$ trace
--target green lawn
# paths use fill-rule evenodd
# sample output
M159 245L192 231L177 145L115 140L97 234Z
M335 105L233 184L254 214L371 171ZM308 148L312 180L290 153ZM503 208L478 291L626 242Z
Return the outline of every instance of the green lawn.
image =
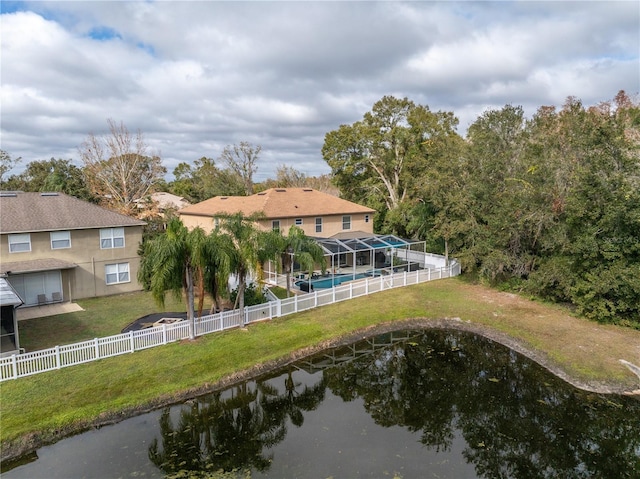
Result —
M76 301L85 311L20 321L19 323L20 345L28 351L44 349L58 345L63 345L91 339L119 334L124 328L135 320L145 315L162 311L169 312L185 312L185 304L171 293L166 296L164 308L160 308L154 301L150 293L146 292L139 292L107 297L87 299ZM208 313L211 302L206 300L204 314Z
M620 358L640 365L640 331L599 324L573 317L564 309L539 303L453 278L388 291L249 326L165 346L1 383L0 419L3 449L34 437L45 441L97 420L121 417L123 412L156 405L184 397L185 392L201 391L223 379L260 364L286 357L299 350L379 324L413 318L459 318L462 322L507 335L578 380L595 384L611 384L631 389L638 389L638 378L619 363ZM157 310L145 292L120 297L81 302L86 311L20 324L22 334L40 336L41 343L66 343L99 335L115 334L127 324L141 315ZM42 336L48 324L48 339Z

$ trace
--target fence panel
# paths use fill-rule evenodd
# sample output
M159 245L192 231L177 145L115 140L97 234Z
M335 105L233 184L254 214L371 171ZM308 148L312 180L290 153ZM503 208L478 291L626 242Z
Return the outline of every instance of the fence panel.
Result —
M97 339L99 357L101 358L115 356L136 350L132 347L131 335L127 333L109 337ZM154 346L158 344L153 344Z
M186 320L174 323L123 334L27 353L0 358L0 381L17 378L64 367L131 352L185 339L189 337L189 324ZM459 275L461 271L461 265L453 260L448 267L372 277L338 286L331 289L324 289L246 308L246 319L247 323L286 315L385 290ZM232 310L205 316L195 319L194 332L196 336L242 326L245 322L245 310ZM437 255L425 255L435 258Z
M62 367L85 363L97 359L96 349L94 341L85 341L82 342L59 347L58 352L61 367Z

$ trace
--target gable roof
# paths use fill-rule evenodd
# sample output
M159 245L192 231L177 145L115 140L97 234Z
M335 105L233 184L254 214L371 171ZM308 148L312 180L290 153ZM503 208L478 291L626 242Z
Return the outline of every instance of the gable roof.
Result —
M0 196L0 234L32 232L99 228L144 225L144 222L115 212L62 193L2 192Z
M264 214L266 219L349 214L360 213L373 214L376 210L309 188L272 188L250 196L218 196L184 208L178 212L180 215L213 216L241 213L246 216L258 213Z

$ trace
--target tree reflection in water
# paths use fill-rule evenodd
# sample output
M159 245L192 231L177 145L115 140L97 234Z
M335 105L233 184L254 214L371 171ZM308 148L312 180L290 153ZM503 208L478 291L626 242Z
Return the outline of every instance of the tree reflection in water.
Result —
M544 369L509 349L470 333L450 331L412 332L412 337L401 342L378 341L389 345L374 348L369 354L357 355L350 361L335 361L335 365L323 363L321 379L312 387L295 384L290 369L276 380L285 382L282 391L267 379L241 385L223 394L210 395L183 406L175 426L168 408L161 417L162 449L156 440L149 449L150 459L169 475L184 471L202 471L267 470L270 465L274 446L286 437L288 423L302 427L305 412L315 410L324 399L326 388L345 401L361 399L368 414L382 427L401 426L418 435L421 443L433 452L449 451L456 436L465 439L464 460L473 465L478 477L492 478L640 478L640 401L626 397L597 395L580 391L552 376ZM362 350L356 345L341 352ZM297 365L308 368L313 360Z
M242 384L228 391L232 395L223 398L220 392L191 401L181 409L178 423L174 427L170 408L165 408L160 420L162 447L161 451L157 440L153 441L149 449L150 460L167 474L174 474L186 471L203 472L229 471L255 469L261 471L269 467L272 455L265 455L263 451L283 440L286 435L286 418L289 417L292 424L302 426L304 419L302 411L314 410L323 399L326 387L322 379L313 387L304 387L299 393L289 370L285 384L285 392L280 394L277 389L264 380Z

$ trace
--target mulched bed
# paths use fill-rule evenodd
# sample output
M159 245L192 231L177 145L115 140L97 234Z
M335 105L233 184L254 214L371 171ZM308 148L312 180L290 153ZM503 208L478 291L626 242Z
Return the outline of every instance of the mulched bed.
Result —
M144 316L134 321L127 326L122 330L122 333L126 333L130 331L135 331L148 328L153 326L153 324L163 318L176 318L187 319L187 312L163 312L161 313L155 313Z

